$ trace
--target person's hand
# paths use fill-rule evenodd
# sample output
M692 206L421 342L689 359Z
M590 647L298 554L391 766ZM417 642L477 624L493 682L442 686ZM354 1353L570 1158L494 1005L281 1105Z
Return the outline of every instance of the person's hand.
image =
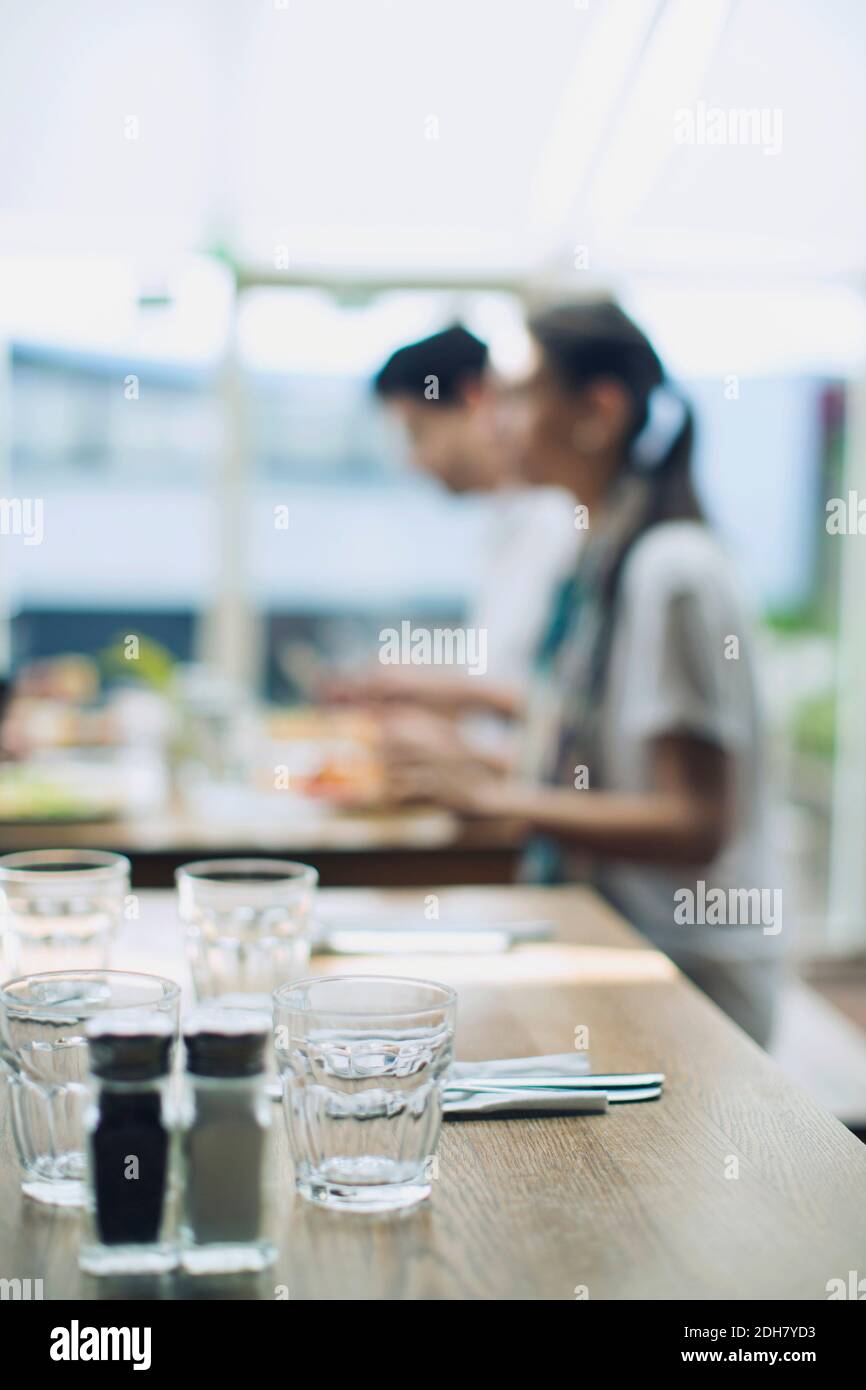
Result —
M385 799L396 804L430 804L452 810L467 817L498 815L497 790L503 779L484 764L466 755L463 759L438 759L424 755L421 751L410 757L405 752L399 757L392 755L386 758L384 779Z
M448 763L461 763L474 756L453 720L433 712L406 705L395 705L381 712L379 719L379 739L382 756L391 763L408 762L417 759Z
M422 700L430 693L431 683L429 673L402 666L377 666L365 671L346 674L329 673L318 682L317 696L324 704L386 704L394 702Z

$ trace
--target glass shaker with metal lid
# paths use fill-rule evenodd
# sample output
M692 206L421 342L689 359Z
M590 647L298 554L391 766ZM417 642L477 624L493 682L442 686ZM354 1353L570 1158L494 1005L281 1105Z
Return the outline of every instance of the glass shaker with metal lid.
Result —
M91 1099L86 1118L87 1142L88 1213L79 1259L80 1267L91 1274L162 1273L177 1265L177 1245L173 1237L171 1192L174 1119L170 1087L175 1034L174 1023L162 1013L106 1012L89 1021L85 1031L88 1047Z
M269 1237L266 1192L266 1163L272 1106L267 1092L266 1053L271 1027L268 1015L254 1011L212 1008L193 1013L183 1029L186 1054L186 1086L182 1135L183 1201L180 1259L188 1274L224 1273L261 1270L272 1264L277 1250Z

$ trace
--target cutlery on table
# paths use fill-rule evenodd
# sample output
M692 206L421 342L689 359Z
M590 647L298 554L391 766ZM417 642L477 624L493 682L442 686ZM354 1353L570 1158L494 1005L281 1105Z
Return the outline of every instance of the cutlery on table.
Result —
M503 952L518 944L548 940L554 936L554 924L548 921L496 922L437 922L431 925L408 921L371 925L368 919L335 920L318 922L313 939L313 952L319 954L344 954L355 955L378 954L447 953L462 954Z
M559 1092L564 1094L605 1092L610 1104L657 1099L661 1095L665 1078L663 1073L612 1074L541 1076L528 1075L517 1077L484 1075L474 1078L470 1075L463 1075L446 1083L446 1093L455 1094L485 1093L489 1094L510 1093L544 1094L553 1099L553 1093Z

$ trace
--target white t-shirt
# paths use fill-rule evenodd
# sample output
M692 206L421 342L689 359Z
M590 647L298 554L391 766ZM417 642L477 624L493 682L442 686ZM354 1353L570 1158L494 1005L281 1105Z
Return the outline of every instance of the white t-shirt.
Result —
M468 621L471 626L487 630L488 673L490 680L523 689L529 680L538 643L544 634L556 588L576 562L581 534L574 526L574 499L569 494L554 488L511 488L491 497L491 514L481 576Z
M763 957L773 952L783 926L781 889L768 863L767 803L760 717L748 613L733 580L730 561L708 529L696 522L680 521L657 525L635 544L624 565L599 728L602 789L635 794L652 789L652 743L660 736L683 733L703 738L731 755L734 780L732 830L720 856L709 866L658 867L607 860L598 876L600 886L630 921L669 954L731 960Z

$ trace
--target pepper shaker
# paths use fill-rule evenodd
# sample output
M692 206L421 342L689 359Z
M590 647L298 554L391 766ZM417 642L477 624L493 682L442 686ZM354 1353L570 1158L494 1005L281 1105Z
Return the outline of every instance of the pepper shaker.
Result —
M185 1271L191 1274L261 1271L273 1262L277 1250L268 1236L265 1174L268 1134L272 1107L267 1093L266 1050L271 1028L267 1016L251 1011L210 1008L193 1013L185 1026L186 1076L182 1144L184 1185L180 1260Z
M88 1208L79 1264L84 1271L98 1275L165 1272L177 1265L177 1248L171 1231L172 1110L170 1088L174 1027L164 1014L123 1014L106 1011L87 1025L91 1102L86 1115L88 1175Z

